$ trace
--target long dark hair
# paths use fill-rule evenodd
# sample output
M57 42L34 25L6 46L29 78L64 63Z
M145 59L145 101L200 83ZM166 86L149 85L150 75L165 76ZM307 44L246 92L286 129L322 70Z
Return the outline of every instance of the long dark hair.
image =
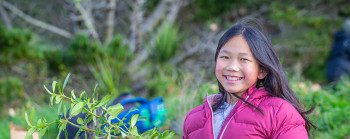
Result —
M219 52L223 46L225 44L233 37L239 35L243 36L247 42L254 56L258 62L260 66L260 68L264 69L267 74L265 78L257 81L256 85L257 89L261 84L268 91L271 96L275 97L279 97L287 101L295 107L297 111L301 114L306 123L306 129L309 133L311 127L317 128L308 118L306 115L312 112L313 108L307 111L303 108L298 99L293 92L290 87L287 79L283 71L282 65L280 63L279 59L273 49L271 43L267 37L264 34L254 27L249 25L244 25L248 23L247 21L252 21L256 23L256 25L262 29L261 25L255 20L249 19L243 19L238 22L227 31L224 34L220 39L216 50L215 57L215 63L216 63ZM229 96L228 92L224 88L218 80L219 91L223 96L218 102L213 105L213 110L215 111L221 107ZM240 97L233 93L231 94L233 95L247 104L257 109L263 114L263 111L259 108L248 102L247 102Z

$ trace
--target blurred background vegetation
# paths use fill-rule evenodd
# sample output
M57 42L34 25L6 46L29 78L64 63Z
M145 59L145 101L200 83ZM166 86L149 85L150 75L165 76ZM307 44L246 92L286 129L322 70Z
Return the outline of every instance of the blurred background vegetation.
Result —
M43 86L55 80L62 83L68 73L72 73L67 90L75 88L75 92L87 91L91 96L95 84L99 84L98 93L100 97L110 93L115 96L123 92L131 92L136 96L151 98L163 95L168 113L166 124L161 129L169 129L177 132L177 136L182 136L182 126L184 118L191 109L201 104L206 94L214 94L218 92L214 72L214 55L218 41L222 34L239 19L248 16L259 19L262 23L278 54L289 77L292 88L297 94L307 109L316 106L315 111L309 116L319 128L311 132L311 138L350 138L350 103L350 79L344 78L336 87L330 88L325 77L325 71L326 63L333 39L333 35L340 27L345 18L350 18L350 2L346 0L306 0L302 1L286 0L277 0L273 1L263 0L155 0L49 0L36 0L32 1L14 0L2 0L0 6L0 96L0 117L0 136L9 137L9 121L26 128L23 115L24 111L30 111L29 116L34 120L44 115L53 119L58 118L51 114L56 108L48 107L48 97L44 90ZM8 115L8 110L15 110L15 114ZM49 132L55 134L54 128Z

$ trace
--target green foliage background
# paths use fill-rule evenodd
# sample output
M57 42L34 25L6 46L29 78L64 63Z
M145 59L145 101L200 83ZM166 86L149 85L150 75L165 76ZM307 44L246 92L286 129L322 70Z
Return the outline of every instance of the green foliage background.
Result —
M150 54L149 59L134 70L133 74L139 74L146 70L150 71L145 78L137 79L147 81L143 89L133 90L135 79L131 79L129 66L137 55L130 50L126 38L130 34L118 32L111 41L105 44L100 44L84 34L77 34L66 42L59 43L55 40L50 40L50 36L40 35L30 28L22 28L6 29L1 23L0 28L0 96L0 108L5 110L0 112L0 116L7 118L0 120L0 138L8 138L9 121L26 128L23 111L30 111L30 118L34 121L43 114L51 120L57 119L56 115L50 115L50 110L57 110L46 105L50 100L43 95L45 91L42 84L46 85L55 80L62 82L68 73L74 74L69 82L72 87L66 87L70 92L74 87L76 92L86 91L91 97L93 87L98 83L98 98L108 95L116 96L123 91L132 92L136 95L150 98L163 95L168 113L167 124L160 129L176 131L179 138L182 134L182 123L187 113L193 108L201 104L206 94L215 94L218 90L213 72L209 69L192 69L201 62L195 62L189 67L185 67L185 62L177 65L172 65L171 60L187 50L185 43L197 37L195 27L209 32L208 24L217 24L219 31L227 29L238 19L247 16L258 14L262 20L271 39L275 49L282 60L283 65L290 78L290 84L303 104L307 109L315 106L314 112L309 116L318 128L311 131L311 138L350 138L350 122L348 117L350 108L350 80L346 77L336 85L328 85L325 76L326 63L333 40L332 36L341 26L345 18L350 18L350 4L344 0L335 0L331 1L321 0L309 0L303 1L281 0L272 1L262 0L239 0L235 1L225 0L219 2L214 0L192 0L187 6L182 8L177 20L173 23L163 23L152 33L144 38L152 40L151 43L142 44ZM144 7L150 10L155 9L160 0L147 0ZM17 116L9 116L6 111L10 108L15 108ZM191 56L189 61L200 61L200 56ZM33 10L34 16L43 16L40 11ZM54 129L50 129L50 134L55 134Z

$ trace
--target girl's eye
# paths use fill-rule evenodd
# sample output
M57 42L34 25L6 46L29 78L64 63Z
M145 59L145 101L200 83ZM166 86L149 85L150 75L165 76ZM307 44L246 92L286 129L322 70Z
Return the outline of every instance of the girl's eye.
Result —
M240 60L246 62L244 61L248 61L249 60L245 58L241 58Z
M226 56L221 56L218 58L226 59L230 59Z

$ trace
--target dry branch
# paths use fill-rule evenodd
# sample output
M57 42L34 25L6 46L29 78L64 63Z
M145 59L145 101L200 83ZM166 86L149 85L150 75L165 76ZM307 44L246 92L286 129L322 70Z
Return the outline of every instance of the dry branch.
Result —
M147 32L151 30L153 30L154 27L160 20L165 15L167 7L167 5L169 2L169 0L162 0L157 6L150 16L146 19L145 23L143 23L142 30L143 33Z
M72 34L65 30L50 24L44 22L33 18L27 15L13 5L5 1L3 1L2 4L4 7L16 15L23 19L27 22L31 24L42 28L52 32L59 35L70 39L72 36Z
M74 2L76 9L78 10L82 17L86 26L88 29L90 33L96 42L97 41L99 43L101 42L99 38L99 36L94 26L94 22L93 18L91 14L88 14L91 12L87 12L83 7L80 2Z
M142 7L143 6L145 1L143 0L135 0L134 4L133 5L133 11L131 17L131 22L130 31L131 33L129 41L130 50L134 52L138 50L142 42L142 34L140 30L140 27L143 20L143 15L144 13Z
M2 5L0 5L0 13L2 17L3 22L4 21L6 28L11 29L12 28L12 24L8 17L8 15L6 11L4 10Z
M108 12L106 26L107 26L106 29L106 38L104 42L106 44L112 39L114 30L114 22L115 16L116 6L117 0L109 0Z

